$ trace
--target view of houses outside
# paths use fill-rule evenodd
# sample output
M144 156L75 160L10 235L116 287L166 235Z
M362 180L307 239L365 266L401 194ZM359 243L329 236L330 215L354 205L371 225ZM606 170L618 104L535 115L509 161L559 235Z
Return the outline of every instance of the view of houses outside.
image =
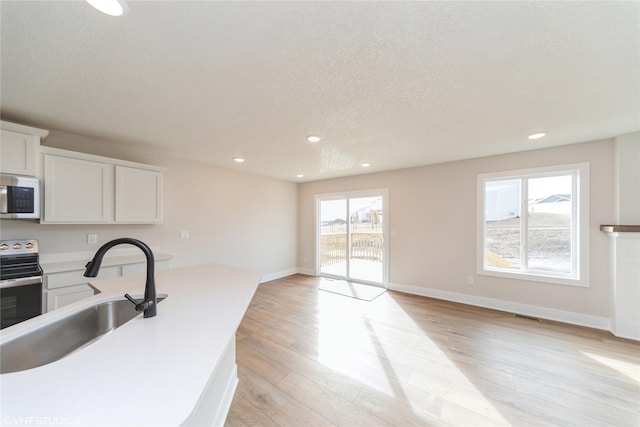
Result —
M570 273L572 268L571 244L572 186L572 175L527 179L528 206L527 213L527 244L526 248L527 270ZM485 266L510 270L518 270L522 268L523 258L521 242L525 238L522 234L522 220L520 212L520 179L488 181L485 187Z

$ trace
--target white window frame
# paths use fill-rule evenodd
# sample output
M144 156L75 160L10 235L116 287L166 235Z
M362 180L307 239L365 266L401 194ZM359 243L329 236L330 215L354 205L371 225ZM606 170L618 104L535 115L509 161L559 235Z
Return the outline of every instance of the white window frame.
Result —
M563 165L480 174L477 179L477 274L482 275L532 281L574 286L589 287L589 272L590 268L589 259L589 162ZM526 261L519 272L485 266L485 185L486 181L516 179L527 179L568 174L574 174L572 204L572 273L568 274L533 271L527 271ZM526 215L520 215L524 218L521 222L521 251L526 247L527 225ZM525 187L521 193L521 213L528 212L528 203L527 190Z

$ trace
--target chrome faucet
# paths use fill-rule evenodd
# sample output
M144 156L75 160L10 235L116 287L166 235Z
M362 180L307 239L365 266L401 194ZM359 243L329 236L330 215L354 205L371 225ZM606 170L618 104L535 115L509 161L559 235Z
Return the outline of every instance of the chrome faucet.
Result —
M92 260L86 264L84 277L96 277L100 268L102 260L106 252L113 247L119 244L130 244L141 249L145 255L147 263L146 274L146 279L144 301L140 302L131 297L128 293L124 295L128 300L132 302L135 306L136 311L144 311L144 318L152 317L157 314L156 307L157 303L154 272L154 257L150 248L144 243L138 240L130 238L119 238L106 243L98 249Z

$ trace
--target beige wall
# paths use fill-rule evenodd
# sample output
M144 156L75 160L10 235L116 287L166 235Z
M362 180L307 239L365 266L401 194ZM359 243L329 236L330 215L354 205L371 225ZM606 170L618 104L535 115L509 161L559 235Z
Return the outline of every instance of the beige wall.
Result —
M296 234L297 184L262 177L167 156L152 151L52 130L44 145L166 167L164 178L164 223L159 225L43 225L33 222L1 221L2 239L23 238L37 238L40 242L40 249L43 254L70 252L95 251L99 245L87 245L87 233L97 233L100 244L117 237L135 237L174 255L173 266L180 266L211 262L218 262L258 270L269 276L296 269ZM190 239L181 240L178 233L182 230L190 231Z
M270 277L293 271L297 267L307 271L314 269L314 194L384 188L389 188L389 217L391 231L389 276L391 284L436 295L441 292L469 297L469 302L482 305L483 298L603 318L609 318L610 286L609 243L606 234L599 232L599 224L616 223L616 144L608 140L366 175L301 184L290 183L167 156L152 150L137 148L53 130L44 145L166 167L164 202L164 223L159 225L42 225L33 222L0 221L2 238L38 238L44 255L65 252L94 251L99 246L86 244L86 233L98 233L99 243L123 236L135 237L174 255L174 266L190 265L206 262L219 262L258 270ZM590 245L591 249L591 287L582 288L476 275L476 177L481 173L589 161L591 177ZM180 230L190 230L191 239L179 239ZM467 276L475 276L475 285L467 285Z
M461 296L457 299L481 304L486 299L492 301L505 301L513 304L546 308L548 312L561 311L596 317L596 321L579 319L574 323L591 323L596 327L599 319L609 318L609 277L610 269L607 235L599 231L599 225L614 221L614 144L608 140L531 151L359 176L300 184L298 194L298 265L307 269L314 269L314 195L318 194L381 188L389 188L389 229L396 234L390 238L389 273L390 285L434 295L443 294ZM590 223L591 286L586 288L476 275L476 182L478 174L483 173L589 161L591 178L590 198L591 202ZM467 276L475 276L475 285L467 285Z
M615 202L616 210L616 216L615 223L621 225L640 225L640 132L618 136L615 140L616 190L616 198Z

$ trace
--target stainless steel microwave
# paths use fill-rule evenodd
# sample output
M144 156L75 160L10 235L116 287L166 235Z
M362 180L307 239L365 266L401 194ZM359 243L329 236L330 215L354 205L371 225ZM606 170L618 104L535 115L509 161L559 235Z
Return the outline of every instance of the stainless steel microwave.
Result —
M38 178L5 174L0 174L0 219L40 219L40 205L39 182Z

